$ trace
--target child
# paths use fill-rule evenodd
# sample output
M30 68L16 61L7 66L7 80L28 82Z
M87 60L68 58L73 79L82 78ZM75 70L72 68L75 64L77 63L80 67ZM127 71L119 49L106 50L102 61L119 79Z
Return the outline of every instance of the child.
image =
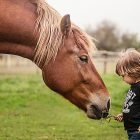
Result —
M127 132L129 140L140 140L140 102L140 53L137 51L133 49L128 49L128 50L122 53L117 63L116 68L116 73L123 78L124 81L131 86L126 96L126 97L122 113L116 116L115 119L120 122L124 121L124 127Z

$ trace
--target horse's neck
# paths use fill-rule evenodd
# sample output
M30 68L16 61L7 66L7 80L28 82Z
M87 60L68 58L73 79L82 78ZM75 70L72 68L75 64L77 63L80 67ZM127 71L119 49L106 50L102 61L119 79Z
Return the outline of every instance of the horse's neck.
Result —
M12 54L17 55L22 57L27 58L31 60L33 60L33 58L34 48L30 46L26 46L21 44L11 43L4 41L6 42L1 41L3 42L0 42L0 53L7 54Z
M36 46L37 40L35 37L34 32L36 16L35 7L36 9L35 5L31 4L30 1L24 0L20 3L19 0L10 1L8 0L1 0L0 5L0 53L13 54L21 56L32 60L33 58L33 54L35 46ZM22 3L23 1L24 5L23 7Z

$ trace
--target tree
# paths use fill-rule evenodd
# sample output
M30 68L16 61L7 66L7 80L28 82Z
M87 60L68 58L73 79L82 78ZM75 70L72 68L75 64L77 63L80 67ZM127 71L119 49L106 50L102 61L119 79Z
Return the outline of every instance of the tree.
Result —
M91 29L91 27L89 27L85 30L92 36L96 38L94 39L97 39L97 43L96 45L99 50L103 50L114 51L118 49L119 45L119 32L116 26L116 25L109 21L104 21L100 23L95 30Z
M138 35L137 34L131 33L130 33L127 32L123 34L121 38L121 42L120 47L125 49L130 48L140 49L140 41L138 39Z
M97 41L96 45L99 50L115 51L118 50L130 48L140 49L140 40L138 39L138 35L134 33L127 33L129 32L122 33L120 32L115 24L109 21L103 21L96 27L98 28L94 29L90 26L89 25L86 29L87 33L88 33L93 37L96 39L97 39Z

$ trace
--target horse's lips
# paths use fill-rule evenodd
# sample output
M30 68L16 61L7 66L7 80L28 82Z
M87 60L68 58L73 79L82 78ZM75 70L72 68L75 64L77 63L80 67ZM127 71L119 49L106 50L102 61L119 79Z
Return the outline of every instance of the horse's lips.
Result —
M94 104L90 105L87 107L87 116L92 119L97 119L106 118L107 117L109 112L108 109L103 109L102 107L102 109L98 106Z
M101 115L89 114L87 112L87 116L92 119L101 119Z
M87 116L92 119L101 119L102 117L101 111L90 108L88 108L87 112Z

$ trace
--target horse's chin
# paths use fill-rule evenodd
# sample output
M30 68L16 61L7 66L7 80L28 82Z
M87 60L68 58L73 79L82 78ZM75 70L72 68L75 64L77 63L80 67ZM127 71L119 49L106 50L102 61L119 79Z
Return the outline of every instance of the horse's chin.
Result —
M93 111L89 110L91 111L88 110L87 112L87 116L91 119L95 119L98 120L102 118L101 114L97 113L99 114L95 114Z

